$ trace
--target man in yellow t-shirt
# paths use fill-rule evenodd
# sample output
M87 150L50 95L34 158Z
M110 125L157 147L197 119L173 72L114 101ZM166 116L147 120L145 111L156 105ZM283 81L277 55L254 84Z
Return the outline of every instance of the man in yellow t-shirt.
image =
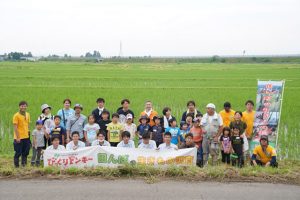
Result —
M29 132L30 116L26 111L28 103L22 100L19 104L19 112L15 113L13 117L14 137L14 149L15 153L14 158L14 164L17 169L19 166L19 159L21 155L21 162L22 166L26 166L27 162L27 157L29 153L31 143L29 138L30 130Z
M229 127L230 123L231 122L235 119L234 118L235 111L231 109L231 105L230 102L225 102L224 105L224 110L220 111L219 113L221 116L223 120L223 126Z
M242 116L242 121L246 123L247 127L245 132L248 140L251 140L253 132L253 128L255 117L255 111L253 110L254 106L254 102L251 100L249 100L245 103L246 109L247 110L242 113L243 117Z
M120 122L119 124L119 115L118 113L114 113L113 115L112 113L112 122L108 124L107 125L107 131L108 131L107 135L107 139L110 143L112 147L113 146L116 147L121 140L121 135L123 131L123 126Z
M268 136L266 135L262 135L260 139L260 145L256 146L253 151L252 160L252 164L255 166L259 165L263 166L267 166L278 167L278 164L276 160L276 150L268 144Z

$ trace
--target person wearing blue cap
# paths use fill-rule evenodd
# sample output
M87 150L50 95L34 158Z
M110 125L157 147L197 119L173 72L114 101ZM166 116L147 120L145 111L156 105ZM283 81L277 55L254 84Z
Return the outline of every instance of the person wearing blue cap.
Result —
M36 123L36 127L33 131L32 134L33 138L32 147L32 153L31 166L35 166L33 165L39 166L40 164L41 153L44 147L45 147L45 143L44 138L45 134L43 128L43 120L37 120Z

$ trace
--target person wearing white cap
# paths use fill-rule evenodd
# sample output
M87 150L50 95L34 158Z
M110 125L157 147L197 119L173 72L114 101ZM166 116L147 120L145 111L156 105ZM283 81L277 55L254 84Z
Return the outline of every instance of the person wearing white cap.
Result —
M207 166L209 154L211 155L213 163L214 166L215 164L216 166L219 153L219 137L221 133L223 125L223 121L221 116L216 112L216 107L214 104L210 103L206 106L207 113L205 113L201 121L201 125L202 129L204 135L203 136L202 146L203 150L203 164Z
M55 127L54 121L54 117L51 113L51 109L53 108L47 104L42 104L41 106L41 110L42 114L38 117L38 120L42 120L43 122L43 130L44 130L46 134L44 138L45 144L44 149L46 149L47 145L47 143L49 147L51 144L50 137L50 133L51 129Z
M126 131L130 132L130 137L131 135L130 139L133 140L134 140L135 136L136 136L137 128L136 124L133 123L133 115L129 113L129 114L126 115L126 123L124 125L124 131Z

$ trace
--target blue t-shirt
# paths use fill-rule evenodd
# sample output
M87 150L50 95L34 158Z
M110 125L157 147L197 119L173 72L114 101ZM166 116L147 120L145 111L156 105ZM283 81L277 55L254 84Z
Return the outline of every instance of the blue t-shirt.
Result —
M144 125L140 124L137 128L139 139L138 145L139 144L142 142L142 136L147 133L150 129L151 128L149 124Z
M170 132L172 136L171 143L177 145L179 141L178 140L178 136L180 136L180 129L177 127L172 128L174 127L168 127L165 132Z
M75 111L71 108L67 110L64 109L61 109L57 112L57 116L58 114L61 118L61 121L60 126L63 126L61 127L66 128L67 120L69 117L75 115ZM63 117L63 113L64 112L64 115ZM62 110L64 111L62 113ZM65 119L65 124L64 122Z

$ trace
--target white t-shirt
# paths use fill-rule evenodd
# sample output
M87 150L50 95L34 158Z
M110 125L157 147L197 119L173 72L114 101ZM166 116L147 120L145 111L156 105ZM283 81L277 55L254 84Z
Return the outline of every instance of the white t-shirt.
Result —
M166 143L163 143L159 145L158 149L161 150L177 150L178 149L177 145L175 145L171 143L169 143L171 144L167 146Z
M126 122L124 125L124 131L126 131L130 132L130 138L132 141L135 137L137 130L137 126L133 123L130 125L129 126Z
M138 147L138 148L143 149L154 149L155 150L157 148L156 143L154 140L150 140L149 143L150 144L145 144L142 142Z
M100 128L98 124L96 123L92 124L91 126L91 124L87 124L85 125L83 130L87 132L87 137L89 142L91 143L95 140L97 139L97 130L98 132Z
M203 119L202 117L201 124L202 126L208 123L210 123L215 119L217 119L218 122L221 127L223 124L223 120L221 116L216 112L215 111L214 115L211 116L206 113L205 115L204 113Z
M74 148L75 146L73 141L69 142L66 146L66 150L74 150ZM78 141L78 144L76 149L83 148L85 147L85 143L81 141Z
M99 140L96 140L92 142L92 146L99 146L97 145L104 146L111 146L109 142L105 140L104 139L104 143L102 144L99 143Z
M129 140L127 144L125 144L123 140L116 146L118 147L133 148L135 148L135 145L133 140Z
M62 150L66 150L66 148L62 145L57 145L59 146L55 149L53 145L49 146L48 146L46 150L57 150L61 151Z

